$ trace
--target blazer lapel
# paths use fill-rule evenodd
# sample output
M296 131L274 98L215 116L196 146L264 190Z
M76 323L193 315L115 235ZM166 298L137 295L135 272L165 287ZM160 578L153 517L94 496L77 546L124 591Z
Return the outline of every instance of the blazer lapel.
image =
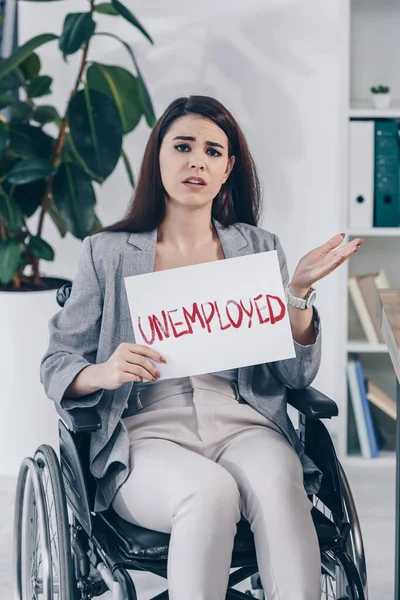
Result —
M153 272L155 260L157 236L157 229L153 229L152 231L131 234L128 239L128 247L125 254L124 261L124 276L137 275Z
M250 254L251 250L246 239L240 231L233 225L224 228L217 220L213 219L213 223L220 240L221 245L225 258L232 258L243 255Z
M135 275L153 272L156 253L157 233L157 229L148 232L133 233L129 236L128 241L129 246L125 258L124 276ZM213 219L213 224L218 235L225 258L232 258L243 255L251 254L251 249L244 235L233 225L224 228L217 220Z

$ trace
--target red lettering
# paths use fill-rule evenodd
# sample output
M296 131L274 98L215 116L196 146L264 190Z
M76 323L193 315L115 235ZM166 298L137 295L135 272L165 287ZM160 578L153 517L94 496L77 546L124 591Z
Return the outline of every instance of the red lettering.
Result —
M151 317L154 324L154 327L160 341L162 341L164 336L165 338L169 338L170 334L168 326L166 314L164 310L161 311L161 312L164 322L163 326L155 315Z
M261 310L267 308L266 306L261 307L261 309L258 307L257 302L257 301L263 297L261 294L254 298L254 301L256 309L260 324L266 323L270 321L270 320L267 316L267 318L263 320L263 317L261 313Z
M236 301L232 300L228 300L226 304L226 312L229 319L234 328L238 328L240 327L243 319L243 312L241 306ZM238 310L239 311L238 320L236 323L233 320L228 309L228 305L231 303L234 304Z
M215 309L217 313L221 329L222 331L231 327L231 324L229 323L224 326L222 323L222 321L219 310L217 302L214 302Z
M208 303L203 303L201 304L201 308L203 315L208 332L211 332L210 323L215 313L215 308L213 303L211 302L206 302ZM209 315L208 316L206 315L204 307L205 305L209 305L211 309L211 311Z
M244 314L249 317L248 328L252 328L252 318L256 313L260 324L271 323L272 325L282 320L287 312L286 306L280 297L268 294L264 295L260 294L252 299L248 299L249 305L245 306L244 300L236 301L230 298L225 305L225 312L221 317L221 312L217 301L201 303L200 307L195 301L190 310L182 306L183 321L176 321L172 315L179 309L162 310L160 318L154 314L147 317L150 332L144 333L142 319L138 316L138 328L145 343L152 345L157 337L161 342L172 334L176 338L194 333L192 325L198 321L202 329L206 329L210 333L212 329L211 324L216 313L222 332L232 326L237 329L243 325ZM258 304L261 299L266 299L266 305ZM237 308L237 315L235 315L231 305ZM268 311L269 317L264 318L263 312ZM223 316L227 316L227 322L223 324ZM186 329L179 331L178 328L186 325Z
M279 297L267 294L266 297L268 305L268 307L272 325L279 321L283 319L286 313L286 306ZM273 311L272 305L270 299L276 300L280 306L281 310L281 312L276 316Z
M142 336L144 340L147 344L151 345L154 343L155 337L155 330L153 320L151 317L148 317L149 322L151 330L151 335L152 335L151 339L148 339L143 331L141 323L141 319L142 318L138 317L138 327Z
M240 304L245 314L249 317L249 321L248 328L251 328L252 321L252 317L254 310L253 305L251 301L251 299L249 299L250 303L250 307L249 311L247 311L241 299Z
M176 326L184 325L183 324L183 322L173 322L170 314L177 311L177 309L173 309L173 310L168 311L168 315L169 319L173 332L175 338L181 337L181 336L186 334L193 333L193 331L186 330L179 333L177 331L175 327Z
M183 308L183 314L187 324L190 329L190 332L192 332L192 328L190 323L188 322L194 323L196 319L199 319L201 326L204 330L205 324L201 315L196 301L195 303L194 301L192 309L192 313L188 313L190 312L184 307Z

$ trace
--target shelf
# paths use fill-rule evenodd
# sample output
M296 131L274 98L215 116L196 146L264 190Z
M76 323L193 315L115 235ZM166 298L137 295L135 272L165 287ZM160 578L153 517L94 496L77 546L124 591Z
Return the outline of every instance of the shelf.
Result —
M376 228L358 229L360 230L354 229L347 229L346 234L350 237L400 237L400 227L387 228L383 227L374 227Z
M379 465L381 467L385 466L394 468L396 463L396 458L395 451L380 451L378 456L375 458L364 458L359 455L348 455L342 459L342 463L344 467L358 466L359 467L371 467Z
M400 119L400 101L393 102L389 108L385 109L378 109L373 107L371 101L360 101L350 105L349 112L349 118L372 118L370 119L389 118Z
M386 344L382 343L377 344L373 344L366 341L348 341L347 346L347 353L388 353L388 349Z

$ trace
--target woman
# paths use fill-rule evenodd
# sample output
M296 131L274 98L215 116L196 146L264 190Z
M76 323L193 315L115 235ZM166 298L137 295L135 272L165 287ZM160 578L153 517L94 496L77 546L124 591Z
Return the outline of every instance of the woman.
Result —
M96 406L102 420L102 429L91 437L90 468L97 481L96 512L112 506L121 517L143 527L171 533L168 566L170 600L224 600L236 527L242 513L253 530L261 579L269 600L316 600L320 598L320 556L307 493L317 491L321 474L304 452L286 411L285 387L305 387L313 381L320 363L321 337L317 310L311 306L312 286L358 250L362 240L356 239L342 246L342 233L303 257L297 265L288 290L289 315L297 358L192 377L160 381L157 364L166 360L151 347L135 344L123 277L277 249L285 289L289 280L284 254L277 237L257 226L261 192L256 172L245 138L233 116L216 99L197 96L175 100L165 111L150 134L134 198L124 220L85 240L70 299L50 323L50 346L42 362L41 375L48 396L66 409L78 406Z

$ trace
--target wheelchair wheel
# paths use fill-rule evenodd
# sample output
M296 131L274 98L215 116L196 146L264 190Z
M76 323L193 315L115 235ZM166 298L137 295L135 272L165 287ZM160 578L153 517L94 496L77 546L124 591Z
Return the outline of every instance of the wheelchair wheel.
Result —
M346 518L349 525L349 534L346 548L338 548L322 551L321 558L322 571L321 578L321 600L368 600L366 582L366 569L360 572L359 565L366 567L360 527L353 503L349 512L349 501L353 499L344 492L343 497ZM339 525L331 512L317 497L313 505L328 518ZM355 551L354 539L357 540L358 546Z
M364 594L360 578L355 564L346 552L340 551L334 552L330 551L322 554L321 596L321 600L365 600Z
M365 600L368 600L368 587L366 561L363 541L360 524L350 486L343 468L340 462L338 460L339 471L341 479L343 491L343 497L345 513L347 520L350 526L350 532L348 540L348 552L356 566L360 577L364 593Z
M16 599L21 600L69 600L74 597L71 558L71 550L68 519L64 489L57 457L51 446L43 445L36 450L34 459L25 459L21 467L17 487L15 521L15 537L14 566L16 589Z

